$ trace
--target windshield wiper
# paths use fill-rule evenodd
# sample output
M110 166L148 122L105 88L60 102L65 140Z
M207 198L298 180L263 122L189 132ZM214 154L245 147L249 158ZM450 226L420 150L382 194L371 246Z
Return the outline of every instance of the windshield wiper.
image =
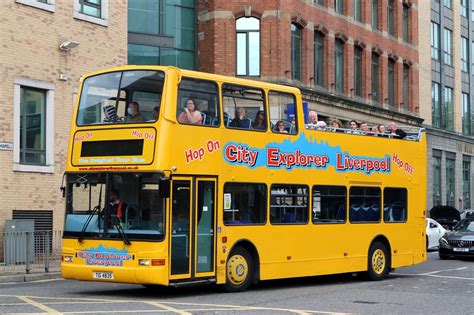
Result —
M100 187L99 196L98 205L94 207L92 211L90 213L79 235L78 241L81 243L82 243L87 228L95 214L96 213L100 214L101 206L102 188L102 184Z
M112 214L110 219L111 219L113 225L116 229L118 232L118 234L122 239L126 245L131 245L131 243L128 237L120 224L120 220L118 216Z

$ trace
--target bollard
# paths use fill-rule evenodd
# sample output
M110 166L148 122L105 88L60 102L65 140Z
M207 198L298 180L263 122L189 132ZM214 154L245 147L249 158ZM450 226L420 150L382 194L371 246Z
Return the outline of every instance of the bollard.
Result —
M45 245L45 272L49 273L49 269L50 247L50 231L47 231L45 235L46 236Z

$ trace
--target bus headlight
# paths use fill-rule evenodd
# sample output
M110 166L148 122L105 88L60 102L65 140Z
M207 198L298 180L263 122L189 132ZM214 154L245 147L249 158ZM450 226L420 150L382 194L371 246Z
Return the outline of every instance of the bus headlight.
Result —
M139 259L138 262L139 266L150 266L150 260L148 259Z
M70 263L74 262L73 261L73 256L65 255L61 257L63 257L63 262Z

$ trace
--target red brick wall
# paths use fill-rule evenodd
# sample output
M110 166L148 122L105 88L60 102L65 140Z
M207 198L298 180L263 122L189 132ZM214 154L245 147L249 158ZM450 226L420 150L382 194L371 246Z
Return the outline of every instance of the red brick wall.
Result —
M418 52L417 48L418 38L418 22L417 1L410 1L414 5L410 8L409 29L410 45L403 42L402 22L403 2L395 0L395 37L387 35L387 0L379 0L379 19L380 31L371 31L371 0L362 0L362 23L353 21L353 1L344 0L344 15L334 13L333 1L325 1L326 7L299 1L278 1L272 0L250 1L199 0L198 5L199 15L198 30L201 34L201 38L198 42L198 70L228 75L236 75L236 50L235 19L245 15L245 5L251 5L251 15L261 19L260 34L261 41L260 46L260 68L262 77L282 78L291 79L291 37L290 28L292 21L304 26L302 34L303 40L303 58L302 81L294 84L314 85L314 56L313 52L314 26L321 24L330 31L326 36L325 59L325 86L332 91L334 84L334 35L342 31L348 38L345 47L344 65L345 69L344 88L345 94L352 97L353 83L353 61L354 41L359 40L365 43L363 63L363 97L370 101L371 82L371 51L374 46L380 47L384 52L380 60L380 99L383 103L388 96L387 55L391 53L399 57L395 73L395 105L403 103L402 61L406 59L413 63L410 73L410 106L413 111L418 107Z

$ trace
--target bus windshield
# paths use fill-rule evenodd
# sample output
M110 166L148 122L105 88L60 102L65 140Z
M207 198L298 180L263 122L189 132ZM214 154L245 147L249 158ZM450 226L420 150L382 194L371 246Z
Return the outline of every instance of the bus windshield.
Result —
M165 74L161 71L124 71L122 72L112 72L98 75L87 78L83 84L76 124L79 126L103 124L128 123L136 123L153 122L158 119Z
M121 174L113 173L98 173L94 174L69 174L67 179L68 183L67 192L67 208L65 232L65 236L78 237L88 237L119 238L122 231L131 239L162 240L164 236L165 212L165 199L160 197L158 181L161 175L157 173L125 173Z

